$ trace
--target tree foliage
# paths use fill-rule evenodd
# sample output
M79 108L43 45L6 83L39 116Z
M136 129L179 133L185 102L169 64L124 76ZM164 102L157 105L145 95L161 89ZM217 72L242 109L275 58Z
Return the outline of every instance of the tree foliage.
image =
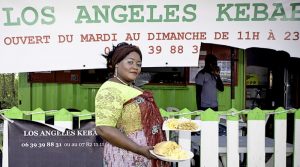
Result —
M18 79L15 74L0 74L0 109L5 109L10 108L14 106L17 106L18 96L17 91L18 93Z

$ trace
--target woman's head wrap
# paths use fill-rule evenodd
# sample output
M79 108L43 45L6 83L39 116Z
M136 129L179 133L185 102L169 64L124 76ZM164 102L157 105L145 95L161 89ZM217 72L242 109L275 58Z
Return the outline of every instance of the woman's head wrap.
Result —
M126 56L132 52L134 52L138 53L142 61L142 55L141 50L137 46L130 44L129 44L125 42L121 42L123 43L119 43L117 46L113 46L113 49L106 55L102 55L106 58L107 62L107 68L111 71L113 71L116 65L117 64L123 60Z

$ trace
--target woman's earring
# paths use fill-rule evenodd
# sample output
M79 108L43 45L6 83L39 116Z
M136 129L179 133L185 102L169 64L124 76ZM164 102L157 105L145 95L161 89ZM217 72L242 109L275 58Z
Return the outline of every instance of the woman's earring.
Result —
M114 77L117 77L117 67L115 67Z

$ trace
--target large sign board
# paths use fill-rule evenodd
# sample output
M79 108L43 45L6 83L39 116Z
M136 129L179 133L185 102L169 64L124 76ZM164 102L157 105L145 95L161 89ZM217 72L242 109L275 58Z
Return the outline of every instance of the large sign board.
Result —
M11 120L9 121L5 120L4 127L3 166L4 167L22 167L26 166L35 167L41 166L46 167L52 167L56 166L61 167L103 167L103 151L104 141L95 133L95 122L91 120L86 122L80 129L60 131L43 124L37 122L21 120Z
M100 0L66 0L62 1L48 0L41 2L37 0L27 0L23 1L13 0L8 1L0 0L0 58L0 73L59 70L105 68L107 64L100 54L108 52L112 46L125 41L139 46L143 53L143 67L198 66L198 60L201 42L226 45L245 49L251 47L269 48L288 52L293 57L300 57L300 0L286 1L282 0L272 1L265 1L225 0L221 1L201 0L174 0L164 1L160 0L140 1L124 0L120 1Z

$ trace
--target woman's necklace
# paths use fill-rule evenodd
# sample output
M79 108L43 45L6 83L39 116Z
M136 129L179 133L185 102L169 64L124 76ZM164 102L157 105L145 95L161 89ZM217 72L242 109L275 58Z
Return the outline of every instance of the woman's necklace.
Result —
M133 85L129 83L129 84L124 81L117 76L114 76L115 78L123 84L128 86L133 87Z

